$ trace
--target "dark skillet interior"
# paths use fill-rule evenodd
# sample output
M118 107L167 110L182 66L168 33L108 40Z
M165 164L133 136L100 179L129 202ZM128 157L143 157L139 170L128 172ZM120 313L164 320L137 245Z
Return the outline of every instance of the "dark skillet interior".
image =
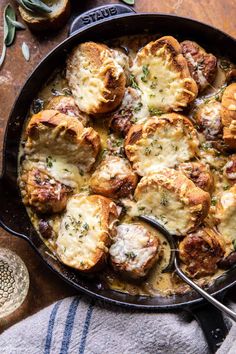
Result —
M35 70L24 86L11 112L5 137L5 142L3 162L3 174L0 185L1 202L0 207L0 217L2 226L13 234L26 238L40 254L46 263L65 280L76 288L89 294L117 304L148 309L163 309L178 308L190 304L201 301L195 293L165 297L158 296L154 297L133 296L106 289L98 281L96 277L86 278L55 260L47 254L47 248L32 226L21 199L17 185L17 159L21 133L28 109L32 101L53 70L64 61L66 55L74 45L87 40L101 41L125 35L152 33L160 33L160 35L172 35L180 40L187 39L196 41L207 50L219 56L228 57L231 61L236 62L236 41L232 38L221 32L206 25L190 20L168 15L150 14L136 14L134 15L125 15L120 18L107 19L102 23L98 23L80 31L65 41L49 54ZM231 286L236 282L236 269L232 269L215 281L214 285L210 287L209 292L218 292Z

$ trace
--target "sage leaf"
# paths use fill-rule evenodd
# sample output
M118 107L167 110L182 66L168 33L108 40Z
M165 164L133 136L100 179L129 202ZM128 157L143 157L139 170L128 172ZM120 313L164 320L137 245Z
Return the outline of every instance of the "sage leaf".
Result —
M21 6L25 8L25 9L29 11L29 8L31 12L50 13L52 12L52 9L42 1L40 0L20 0L21 4Z
M14 26L16 27L14 28L21 30L25 30L26 28L23 24L19 22L12 19L7 15L6 17L9 24L10 23Z
M6 53L6 47L5 42L3 42L3 46L0 58L0 67L1 67L5 59Z
M26 61L29 61L30 59L30 51L28 46L24 41L22 44L22 53Z
M134 5L135 4L135 0L122 0L125 4L132 5Z
M13 20L15 21L16 19L15 11L14 10L11 6L12 5L8 4L5 9L4 14L5 25L7 26L7 33L5 39L5 43L7 47L11 45L13 43L15 36L15 26L10 23L8 19L8 17Z
M33 9L32 11L30 8L28 8L26 4L24 4L23 0L16 0L19 5L26 10L33 13Z

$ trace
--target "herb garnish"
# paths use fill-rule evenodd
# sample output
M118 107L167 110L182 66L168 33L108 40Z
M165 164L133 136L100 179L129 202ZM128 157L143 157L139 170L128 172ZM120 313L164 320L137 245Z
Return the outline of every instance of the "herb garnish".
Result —
M136 254L133 252L129 252L125 253L125 256L129 259L134 260L136 258Z
M150 72L148 68L148 65L144 65L142 68L143 76L141 76L141 79L145 84L148 80L148 76Z
M50 169L53 165L53 160L51 156L47 156L46 159L47 168L48 166Z
M134 88L135 89L141 90L140 89L137 83L134 75L132 73L129 78L130 82L130 86Z
M150 115L153 116L158 116L163 114L163 112L157 108L153 107L148 107Z
M134 106L134 112L136 113L140 111L143 106L142 102L139 102L135 108Z

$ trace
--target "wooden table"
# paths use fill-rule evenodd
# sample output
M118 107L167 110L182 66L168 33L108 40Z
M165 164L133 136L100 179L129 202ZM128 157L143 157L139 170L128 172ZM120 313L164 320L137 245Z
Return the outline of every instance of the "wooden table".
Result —
M16 96L27 77L32 71L37 64L45 55L49 51L58 43L65 38L67 34L68 26L55 34L46 36L34 36L29 30L18 32L17 37L13 46L9 48L4 66L0 71L0 142L2 151L2 145L4 130L10 110ZM25 241L16 238L5 232L0 229L0 247L5 247L14 251L23 259L30 273L30 289L27 298L21 307L11 315L0 321L0 331L1 331L22 319L36 312L55 301L64 297L75 294L75 290L71 288L50 271ZM204 22L219 28L231 35L236 37L236 23L235 19L236 11L236 0L197 0L168 0L164 1L150 0L136 0L135 10L138 12L159 12L177 14L181 16L190 17ZM118 0L111 1L101 0L72 0L73 8L73 14L82 12L93 7L110 3L117 3ZM26 63L21 53L21 47L23 40L29 45L31 54L30 62ZM1 0L0 9L1 17L5 6L9 0ZM2 44L3 24L2 17L0 20L0 39ZM14 1L9 1L14 4Z

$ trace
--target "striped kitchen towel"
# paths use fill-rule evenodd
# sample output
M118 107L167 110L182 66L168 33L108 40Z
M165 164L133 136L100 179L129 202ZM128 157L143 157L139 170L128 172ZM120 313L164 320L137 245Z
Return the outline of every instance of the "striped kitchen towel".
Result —
M208 354L208 349L202 331L196 321L192 319L188 313L147 313L115 307L83 297L77 296L60 301L6 330L0 337L0 354L123 354ZM236 354L236 326L232 326L228 336L217 354Z

